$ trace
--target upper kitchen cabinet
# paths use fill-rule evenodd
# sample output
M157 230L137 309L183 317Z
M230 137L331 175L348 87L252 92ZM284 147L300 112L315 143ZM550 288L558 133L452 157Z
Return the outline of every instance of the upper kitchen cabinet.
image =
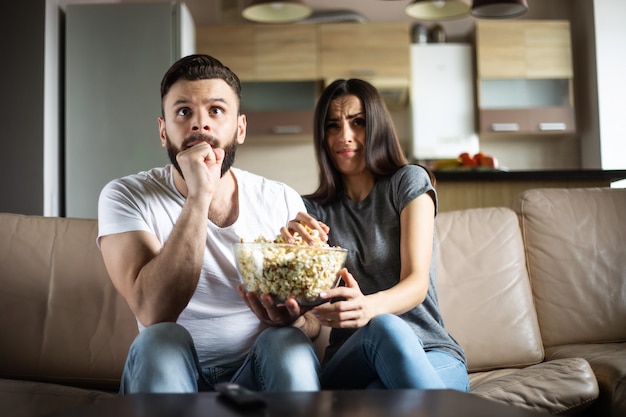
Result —
M196 48L199 53L204 53L214 56L219 59L236 73L242 81L290 81L313 80L320 78L317 69L317 54L316 29L315 25L304 24L296 25L249 25L215 25L198 27L196 34Z
M255 51L256 79L260 81L265 80L280 80L284 81L305 80L313 80L319 78L317 71L317 52L316 29L313 25L301 24L299 25L269 26L257 26L255 33Z
M483 79L510 79L529 78L568 79L573 77L570 34L570 29L568 21L519 21L480 21L476 23L476 45L478 78Z
M557 133L570 133L575 131L573 89L573 78L572 53L569 21L533 20L519 20L517 21L480 21L476 23L476 56L478 91L479 129L481 134L504 132L534 134Z
M196 52L211 55L218 59L236 73L240 79L244 80L253 78L255 74L255 51L254 36L255 28L251 25L213 25L209 26L200 26L196 28Z
M373 22L365 24L343 23L324 24L318 26L319 38L319 60L321 77L329 82L338 78L361 78L369 80L375 79L380 87L387 80L391 82L398 81L408 83L410 76L410 24L402 22Z

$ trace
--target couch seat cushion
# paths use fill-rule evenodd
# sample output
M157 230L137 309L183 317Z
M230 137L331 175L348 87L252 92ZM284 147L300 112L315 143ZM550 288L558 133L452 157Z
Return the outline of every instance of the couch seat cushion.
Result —
M481 383L472 380L472 387L471 392L486 398L537 411L542 411L554 414L575 414L589 407L598 398L599 392L598 385L593 372L588 362L580 358L570 358L545 362L522 369L516 370L498 378Z
M4 379L0 379L0 416L23 417L35 417L44 416L74 407L86 405L117 397L115 393L84 389L54 384Z
M559 346L546 349L547 358L554 359L577 357L583 357L588 361L596 376L601 394L598 403L594 407L597 415L616 417L626 416L626 343L608 343L604 344L583 344Z

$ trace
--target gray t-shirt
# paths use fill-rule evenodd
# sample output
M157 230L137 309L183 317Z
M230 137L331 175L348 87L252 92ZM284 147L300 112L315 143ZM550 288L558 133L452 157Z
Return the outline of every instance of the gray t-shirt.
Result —
M408 165L401 168L391 176L378 179L370 193L364 200L357 202L351 200L341 193L336 200L328 204L320 205L305 198L305 204L310 215L330 226L329 244L341 246L349 251L346 267L354 276L364 294L370 294L390 288L399 282L400 272L400 214L404 207L416 198L425 193L430 193L437 208L437 197L427 172L422 167L415 165ZM463 349L445 329L439 308L435 284L435 256L433 255L430 267L429 288L424 302L401 316L410 326L421 340L426 350L436 349L444 351L465 362ZM351 329L333 329L326 354L329 358L355 330Z

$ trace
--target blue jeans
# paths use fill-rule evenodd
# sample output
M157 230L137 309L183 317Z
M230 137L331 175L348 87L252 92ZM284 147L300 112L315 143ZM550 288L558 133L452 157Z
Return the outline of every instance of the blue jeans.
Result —
M258 337L241 366L237 368L225 368L221 367L201 368L191 336L186 329L175 323L166 322L149 326L140 333L131 346L123 373L120 390L121 395L132 393L186 393L213 390L214 385L219 382L235 382L250 389L260 391L316 391L320 389L319 376L320 365L314 348L309 338L299 329L291 326L265 329Z
M376 317L366 326L357 330L323 366L321 377L322 389L451 389L462 391L469 391L469 380L467 370L464 363L446 352L435 350L424 351L420 340L404 320L395 315L385 314Z

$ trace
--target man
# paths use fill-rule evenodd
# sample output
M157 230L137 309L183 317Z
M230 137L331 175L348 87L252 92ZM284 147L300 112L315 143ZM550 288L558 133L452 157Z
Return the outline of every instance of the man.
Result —
M166 73L161 84L162 115L158 120L161 143L167 150L172 164L112 181L102 190L99 201L99 230L98 243L111 279L137 318L140 333L132 345L124 369L120 393L153 392L193 392L212 389L217 382L235 382L254 390L319 390L319 363L311 341L319 332L319 325L313 317L303 313L293 298L281 306L274 305L270 297L245 292L239 281L232 244L241 240L252 240L260 236L272 238L300 211L305 211L301 198L294 190L282 184L232 167L237 146L245 141L246 117L240 113L241 87L238 77L212 56L192 55L178 60Z

